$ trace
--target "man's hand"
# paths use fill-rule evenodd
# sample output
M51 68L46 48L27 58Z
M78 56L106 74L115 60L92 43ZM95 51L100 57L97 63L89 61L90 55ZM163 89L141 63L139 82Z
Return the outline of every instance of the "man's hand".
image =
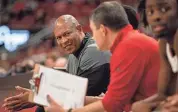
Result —
M132 105L132 112L151 112L151 105L148 103L142 102L144 101L140 101L135 103Z
M17 86L18 87L15 87L18 92L20 92L20 94L10 97L6 98L4 101L4 103L2 107L6 108L5 109L5 110L12 111L17 111L21 110L25 108L28 108L28 105L31 105L30 107L32 107L32 105L30 102L28 102L28 98L31 90Z
M48 95L47 98L48 102L50 105L50 106L45 108L45 111L48 112L66 112L62 106L58 104Z
M162 112L178 112L178 94L175 95L170 97L168 97L166 102L163 107Z

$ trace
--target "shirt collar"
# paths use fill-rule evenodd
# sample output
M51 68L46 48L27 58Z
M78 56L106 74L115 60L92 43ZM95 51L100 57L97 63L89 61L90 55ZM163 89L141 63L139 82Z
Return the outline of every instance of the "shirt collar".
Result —
M126 26L118 32L118 34L114 41L112 46L110 50L111 50L111 53L113 53L119 42L120 42L124 39L122 38L125 38L125 36L129 31L133 30L133 28L130 24Z
M75 52L72 54L77 57L78 57L80 53L85 46L85 45L90 37L88 36L91 36L87 33L86 33L84 38L80 44L80 45L79 49Z

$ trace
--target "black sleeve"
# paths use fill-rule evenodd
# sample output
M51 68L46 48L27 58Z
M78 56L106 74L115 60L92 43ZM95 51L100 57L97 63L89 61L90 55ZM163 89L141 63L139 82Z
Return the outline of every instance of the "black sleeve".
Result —
M45 112L44 107L42 106L38 106L35 112Z
M80 70L79 69L79 73L81 77L85 77L88 78L89 82L88 80L89 84L88 82L87 96L97 96L101 94L102 92L105 93L107 89L107 87L109 83L109 74L110 72L109 67L109 63L108 63L101 65L95 68L94 68L87 70L84 71Z

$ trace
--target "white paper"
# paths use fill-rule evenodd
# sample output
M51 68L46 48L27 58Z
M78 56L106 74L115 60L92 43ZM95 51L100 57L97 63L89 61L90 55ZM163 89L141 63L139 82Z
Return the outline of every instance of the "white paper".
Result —
M49 105L46 98L48 94L49 95L59 104L62 105L65 109L74 108L79 108L84 106L84 100L87 88L88 80L87 78L84 78L76 76L60 71L45 67L40 65L40 67L39 74L43 73L43 75L42 75L38 94L35 94L33 99L35 103L40 104L45 106L49 106Z

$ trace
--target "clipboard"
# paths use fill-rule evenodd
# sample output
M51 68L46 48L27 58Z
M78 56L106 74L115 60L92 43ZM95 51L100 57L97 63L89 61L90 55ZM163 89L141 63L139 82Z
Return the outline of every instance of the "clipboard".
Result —
M81 77L77 76L64 72L60 70L55 70L51 68L48 68L44 66L37 64L35 66L33 75L31 80L29 81L31 85L31 91L28 99L30 103L31 102L32 102L42 106L49 106L48 102L47 101L46 96L49 95L58 103L62 105L63 105L64 109L76 108L80 108L84 106L84 101L87 89L88 83L88 79L86 78Z
M39 85L35 85L35 82L34 82L34 86L31 82L32 81L35 81L34 79L35 75L39 73L40 67L40 65L39 64L35 64L35 67L33 71L32 79L30 80L29 81L31 88L32 92L31 90L28 100L30 102L34 102L33 98L34 100L34 94L35 96L34 92L36 92L38 94L40 82L41 82L41 77L43 76L38 77L40 78L38 84ZM32 89L37 89L35 91ZM42 75L42 74L41 73L41 75Z

